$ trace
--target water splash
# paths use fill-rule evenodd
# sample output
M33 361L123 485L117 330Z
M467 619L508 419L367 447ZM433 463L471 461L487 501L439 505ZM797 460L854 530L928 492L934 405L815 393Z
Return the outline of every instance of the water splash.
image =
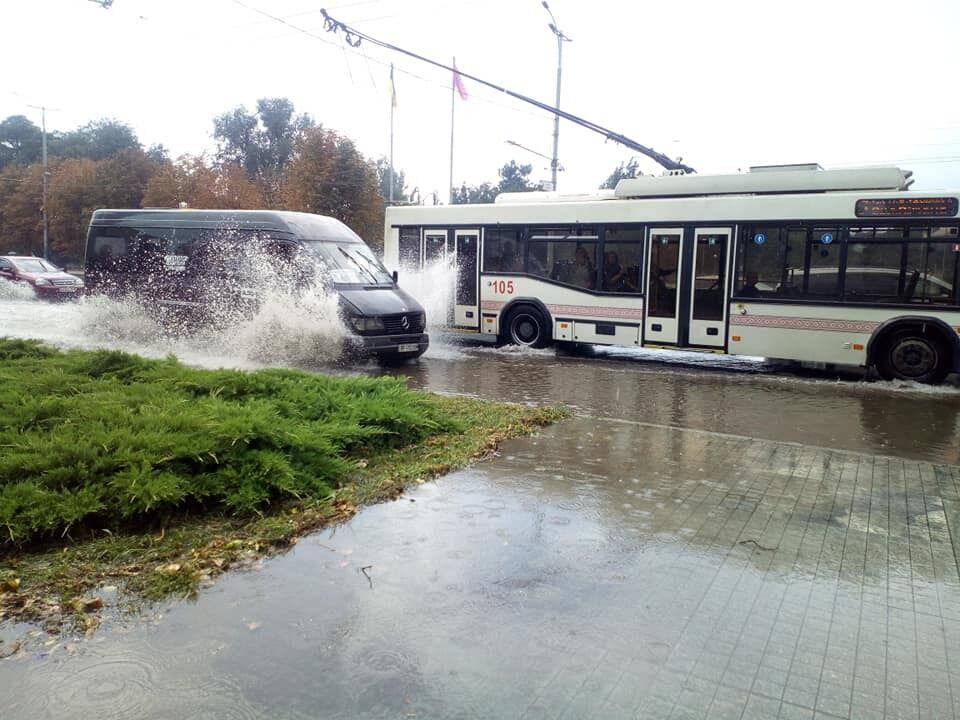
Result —
M427 317L428 332L436 333L447 328L453 317L456 280L456 269L451 261L439 260L420 269L405 268L400 272L399 283L401 287L418 301L424 307Z
M243 288L245 297L254 299L246 308L235 302L236 296L209 297L200 322L197 316L163 311L159 303L129 294L92 295L74 303L48 303L35 298L31 290L0 283L0 318L0 335L43 340L60 347L96 348L107 347L154 357L173 355L190 364L211 367L254 368L268 366L313 367L338 361L353 337L340 318L338 293L327 285L293 281L278 269L275 261L265 256L252 257L254 282Z
M13 282L6 280L0 280L0 300L7 300L22 301L36 299L35 293L31 287L25 283Z

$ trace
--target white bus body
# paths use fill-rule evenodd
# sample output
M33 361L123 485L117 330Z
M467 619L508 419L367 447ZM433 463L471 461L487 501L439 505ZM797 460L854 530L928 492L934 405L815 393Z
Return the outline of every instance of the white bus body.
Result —
M419 268L444 258L456 264L457 278L452 324L454 329L505 342L543 346L555 342L694 349L814 363L876 367L884 377L936 382L960 367L960 192L908 192L910 173L892 167L825 171L814 165L756 169L739 175L644 177L620 181L615 191L601 191L593 196L532 193L501 195L494 204L390 207L385 214L385 259L388 268Z

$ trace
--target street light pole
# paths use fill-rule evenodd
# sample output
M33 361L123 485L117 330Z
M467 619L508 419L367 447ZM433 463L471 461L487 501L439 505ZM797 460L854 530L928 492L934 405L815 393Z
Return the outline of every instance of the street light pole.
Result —
M562 52L563 42L572 42L570 38L564 35L558 27L552 12L546 0L542 0L542 4L552 19L548 26L557 38L558 56L556 94L555 108L559 111L561 90L562 62ZM559 114L555 112L553 136L553 152L551 162L551 173L553 189L557 190L558 154L559 119Z
M29 107L41 110L42 132L42 212L43 234L43 255L44 259L48 259L48 230L49 226L48 221L47 203L48 181L48 173L47 138L45 120L46 106L39 106L29 105Z

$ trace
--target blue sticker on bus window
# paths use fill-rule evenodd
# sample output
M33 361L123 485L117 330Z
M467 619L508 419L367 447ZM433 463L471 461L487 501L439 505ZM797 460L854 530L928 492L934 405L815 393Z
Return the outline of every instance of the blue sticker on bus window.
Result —
M820 243L824 245L828 245L832 243L834 239L832 233L823 233L820 237Z
M754 237L754 243L757 245L762 245L766 242L766 238L765 234L761 233L757 233Z

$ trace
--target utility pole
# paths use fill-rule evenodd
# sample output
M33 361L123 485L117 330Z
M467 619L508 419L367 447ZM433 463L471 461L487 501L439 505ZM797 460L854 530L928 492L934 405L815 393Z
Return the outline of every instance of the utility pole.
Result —
M542 5L550 15L551 21L548 26L557 38L558 58L555 108L559 112L561 90L562 60L562 52L563 42L573 42L558 27L552 12L546 0L542 0ZM553 142L553 152L551 162L551 171L553 190L557 190L558 157L559 113L555 111L554 119Z
M46 110L45 106L39 106L29 105L28 107L41 110L42 128L42 211L43 233L43 258L48 260L48 232L49 228L47 207L48 173L47 138L45 119L45 114Z

